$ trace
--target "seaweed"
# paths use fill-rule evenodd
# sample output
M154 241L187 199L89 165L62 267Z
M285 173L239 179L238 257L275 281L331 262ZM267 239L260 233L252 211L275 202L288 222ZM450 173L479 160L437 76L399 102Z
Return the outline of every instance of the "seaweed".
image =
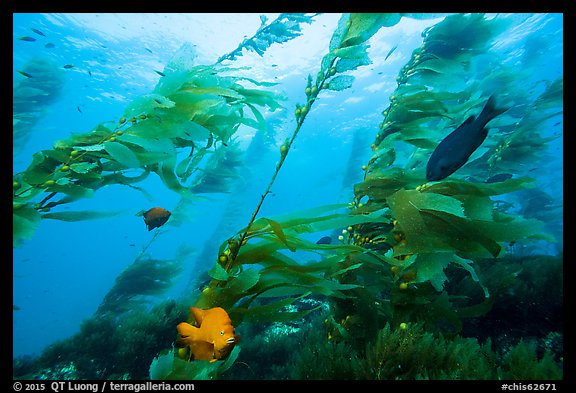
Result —
M207 172L197 179L190 179L191 175L200 169L207 155L226 148L236 130L242 125L262 129L262 115L257 107L265 107L273 111L279 108L282 97L272 92L246 87L242 83L271 86L271 83L258 82L246 77L221 75L238 70L228 67L199 65L188 69L173 70L160 80L152 93L138 98L125 109L124 116L115 124L105 123L97 125L90 133L77 134L54 144L53 149L43 150L34 154L32 162L26 170L13 176L14 232L14 247L32 235L42 218L62 219L67 216L58 215L44 216L60 205L91 196L97 190L109 184L130 185L143 181L151 173L157 174L166 187L185 196L193 194L195 185L216 180L206 180ZM99 214L91 211L90 215L75 214L78 219L94 217ZM215 190L204 186L203 192ZM254 116L256 120L247 115L246 110ZM189 152L181 159L184 151Z
M316 14L310 16L300 13L281 13L276 19L269 23L267 17L260 15L261 25L253 36L249 38L245 38L238 46L235 50L220 57L217 62L222 62L226 60L236 60L237 57L241 56L244 49L255 52L262 57L264 53L273 43L284 43L302 34L300 25L304 23L312 23L313 19Z
M403 141L413 148L414 156L435 146L438 134L430 134L430 126L440 131L457 124L483 102L471 81L462 94L445 89L437 74L452 73L455 66L463 80L470 79L471 64L477 54L486 52L491 42L505 27L500 21L488 20L481 15L456 15L446 19L425 33L425 43L401 72L405 77L398 78L398 89L393 96L373 145L374 155L364 169L366 178L354 187L354 196L348 213L328 213L330 208L341 209L345 206L323 207L305 213L299 212L280 218L257 218L260 209L311 107L322 89L343 90L352 86L353 76L339 74L369 63L366 41L383 25L393 22L397 16L353 14L341 17L330 43L330 52L322 60L321 69L315 80L309 75L306 90L307 102L296 106L297 126L292 136L280 148L280 161L247 226L220 246L217 262L209 273L213 280L201 293L194 306L205 308L218 305L228 309L236 324L253 321L284 321L300 317L315 310L311 309L299 313L283 311L285 306L310 296L326 296L333 307L333 315L327 319L333 339L357 347L363 345L388 322L398 325L409 321L420 323L428 329L454 335L463 329L463 319L474 318L489 312L495 300L487 285L481 281L475 261L485 257L497 258L506 255L501 244L526 239L554 240L542 231L541 221L499 211L492 197L532 187L534 180L526 176L495 183L475 183L456 178L432 184L421 184L424 178L421 161L397 162L394 142ZM329 246L312 244L302 238L302 233L343 228L339 244ZM455 281L468 279L480 289L481 296L464 296L446 291L458 287L448 284L451 277ZM481 32L452 46L441 45L443 32L452 29L454 24L468 35L472 32ZM320 261L304 260L303 252L319 253ZM463 277L453 273L454 268L468 274ZM363 321L362 333L354 321ZM270 298L265 305L260 305L263 298Z
M27 377L34 379L50 379L58 375L62 378L71 376L62 375L61 369L73 369L75 379L147 379L150 360L159 354L163 348L171 344L173 325L180 320L186 311L174 300L167 300L148 308L140 305L121 315L110 313L96 314L82 322L78 333L64 340L58 341L43 351L30 368ZM22 376L15 371L15 377Z
M117 317L122 313L144 304L145 306L147 297L160 295L172 286L180 273L183 269L183 264L186 256L191 251L182 246L177 252L173 260L153 258L146 252L148 248L157 237L160 232L156 232L154 236L147 245L134 260L134 262L125 269L117 276L113 286L104 297L101 303L95 313L96 316L107 314L113 315Z
M514 290L557 311L561 258L542 259L553 262L543 274L533 273L544 267L514 252L514 247L538 241L553 243L555 239L525 201L513 202L522 193L537 189L538 183L530 176L508 176L499 181L488 181L493 172L527 173L523 165L544 151L525 148L531 138L545 145L557 136L538 138L537 128L561 114L562 78L546 85L541 94L531 98L505 62L489 50L500 33L507 29L507 20L478 14L450 15L423 33L424 41L401 70L371 147L373 154L362 168L365 177L353 187L351 202L266 217L258 215L314 103L324 90L342 91L354 85L354 77L348 72L369 64L369 39L383 26L394 26L403 16L424 17L404 14L343 14L333 34L316 76L308 75L304 102L295 106L296 127L280 148L278 163L246 226L219 242L214 264L208 271L209 281L190 304L201 308L224 307L235 325L250 328L252 342L220 362L182 361L173 349L158 355L149 369L150 378L210 379L230 377L243 358L257 367L258 359L245 351L256 346L260 329L316 319L304 346L293 357L293 378L434 379L561 378L559 355L530 343L505 341L492 351L492 343L506 338L487 335L485 343L461 335L484 327L479 317L514 311L510 323L524 326L526 312L514 307ZM42 218L51 218L46 209L87 196L103 185L136 183L153 172L184 198L192 192L228 192L241 164L232 135L242 125L264 130L267 124L256 106L278 109L279 96L263 89L247 89L242 83L268 87L267 83L219 73L238 71L218 64L181 70L170 66L153 93L132 103L116 126L99 125L92 134L74 136L56 149L37 153L30 170L15 177L15 222L24 234ZM439 182L425 183L425 159L443 137L484 105L485 97L502 91L515 91L501 96L510 112L494 121L499 131L456 174ZM137 278L147 281L143 287L130 282L130 267L103 303L104 310L125 307L135 295L163 289L177 271L152 259L134 263ZM233 60L248 48L261 55L273 43L298 35L298 23L309 20L281 15L277 22L261 26L254 39L244 41L237 50L219 60ZM326 230L337 234L338 242L320 245L310 240ZM167 278L151 284L143 270L155 269ZM555 341L548 328L531 330L534 337ZM42 188L51 193L36 207L29 202ZM531 288L530 281L542 288L555 287L549 298ZM285 368L268 366L275 377L282 378ZM287 20L293 20L292 31L280 33ZM57 193L67 193L60 201L49 202ZM122 350L127 364L130 351ZM87 158L77 162L67 157ZM138 341L125 340L129 347Z
M344 343L327 340L316 328L310 332L301 348L292 358L292 379L347 379L382 380L409 380L424 379L439 380L443 379L458 380L510 379L515 380L530 379L553 380L561 379L561 369L552 359L549 351L538 357L533 343L520 342L507 353L502 355L494 351L490 339L483 344L472 338L465 338L458 336L451 338L426 332L419 324L405 324L393 330L388 324L378 332L376 337L363 348L350 347Z
M13 89L13 154L20 152L25 145L36 125L46 112L47 108L59 98L64 82L63 71L59 66L50 60L43 58L34 58L25 65L23 71L17 71L26 76L16 84Z

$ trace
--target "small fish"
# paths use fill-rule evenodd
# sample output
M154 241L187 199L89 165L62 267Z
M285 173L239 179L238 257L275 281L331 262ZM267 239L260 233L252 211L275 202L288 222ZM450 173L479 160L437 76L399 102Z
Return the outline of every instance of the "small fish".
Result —
M153 53L149 48L145 47L144 49L150 53Z
M28 78L32 78L32 76L30 74L23 71L17 70L17 72L24 76Z
M178 324L177 328L180 338L176 340L176 345L184 350L183 352L179 351L179 355L190 360L206 360L214 362L220 359L225 359L230 353L240 338L235 332L232 322L225 310L219 307L204 310L190 306L190 312L196 322L197 327L185 322Z
M65 69L70 69L75 67L75 66L71 64L67 64L62 67Z
M154 101L159 104L162 104L162 101L156 98L155 97Z
M168 210L160 207L154 207L145 212L137 214L139 215L143 215L145 224L146 224L148 231L161 226L167 222L171 214Z
M513 175L509 173L502 173L500 174L499 174L492 176L485 181L485 183L493 183L502 182L509 179L513 177Z
M487 123L495 117L508 109L496 108L494 96L491 96L487 101L482 111L477 118L471 116L462 124L440 142L433 152L427 164L426 173L426 180L433 181L441 180L447 177L464 165L472 154L483 142L486 139L488 131L485 127Z
M55 48L55 44L54 44L50 42L45 44L45 48Z
M397 49L398 45L397 43L396 45L392 47L386 56L384 61L386 61L391 54Z
M214 138L212 133L210 132L206 147L205 147L206 149L210 148L213 144Z
M22 36L24 37L20 37L19 40L30 42L32 42L36 41L36 39L32 37L28 36Z
M90 70L87 71L90 77L92 77L92 74Z
M155 72L159 75L163 77L167 76L163 73L159 71L155 70L153 71Z
M316 244L331 244L332 242L332 238L329 236L325 236L316 241Z
M41 31L37 29L33 28L31 28L32 31L37 34L45 37L47 36Z
M83 113L81 109L80 110L80 106L77 106L77 111L82 114Z
M13 311L17 311L22 309L18 306L13 304Z

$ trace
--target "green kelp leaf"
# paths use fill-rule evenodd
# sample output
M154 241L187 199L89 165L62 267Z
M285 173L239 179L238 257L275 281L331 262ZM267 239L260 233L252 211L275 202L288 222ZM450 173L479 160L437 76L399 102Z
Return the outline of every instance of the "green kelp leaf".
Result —
M393 164L396 158L396 151L392 148L382 148L375 150L370 159L370 165L374 165L380 168L387 168Z
M43 184L46 180L51 179L53 174L55 170L61 163L60 161L56 160L45 155L43 151L33 154L32 162L25 171L22 175L24 181L30 184Z
M175 170L176 174L181 180L181 181L185 182L193 172L194 170L198 169L195 165L191 165L194 160L192 160L196 157L194 155L190 155L185 158L177 165Z
M445 195L473 195L490 196L504 194L515 191L528 188L533 188L535 185L535 179L528 177L521 177L508 179L502 182L488 183L472 183L467 181L454 179L448 181L444 181L430 185L422 190L424 192L432 192Z
M436 205L434 200L427 205L435 210L418 207L409 199L417 190L401 190L387 198L388 203L399 228L405 235L407 241L394 246L394 256L418 253L426 253L457 250L469 253L486 253L486 249L494 257L499 254L501 247L492 239L488 237L471 222L462 216L462 207L456 204L448 205L444 207ZM446 211L451 211L458 214L451 214Z
M94 189L78 185L74 183L68 182L64 184L60 184L58 181L56 184L50 187L50 191L55 192L63 193L75 198L75 199L91 197L94 195Z
M257 284L260 278L260 272L256 269L246 269L239 274L231 280L225 290L228 290L236 294L243 294L255 285Z
M99 144L110 137L114 133L111 129L107 127L102 124L98 124L92 131L88 133L80 134L74 134L69 138L63 141L56 142L55 146L60 146L63 150L73 145L78 150L82 146L91 146Z
M46 157L52 158L53 159L58 162L62 163L66 163L69 159L69 151L62 149L57 149L53 150L44 150L42 151Z
M172 372L174 360L176 357L176 353L177 349L173 348L167 353L158 355L153 359L149 369L149 375L151 380L165 380Z
M62 212L50 212L42 214L41 217L43 219L53 219L62 221L73 222L89 220L98 219L108 218L113 217L121 213L120 212L98 211L64 211Z
M73 147L74 150L83 151L100 151L104 150L104 145L102 144L96 144L94 145L90 145L80 146L78 145Z
M189 190L180 183L175 173L175 165L176 157L172 156L160 163L159 167L156 171L162 180L165 185L170 189L176 192L183 194L189 193Z
M176 154L176 151L173 143L170 139L162 138L147 138L125 133L122 137L122 143L129 147L136 156L141 165L145 165L154 164L164 160Z
M416 72L424 70L434 72L439 74L452 75L465 74L465 65L458 62L452 61L448 61L440 59L431 59L422 62L417 65L412 69Z
M460 217L465 217L462 202L452 197L433 193L424 193L414 190L398 190L394 197L397 201L397 198L405 198L407 203L409 203L419 210L432 210L445 212Z
M296 248L288 243L286 236L283 231L282 226L282 225L275 221L267 218L263 218L270 226L274 233L282 243L284 243L290 251L295 252Z
M450 263L455 254L447 252L439 252L437 253L421 253L416 255L411 258L416 259L409 266L415 268L417 273L416 277L412 282L416 283L429 281L437 291L441 292L443 289L445 281L448 279L444 272L444 270Z
M335 272L330 274L330 277L335 277L344 273L348 272L348 271L357 269L364 265L362 264L364 263L357 263L339 270Z
M475 224L479 231L494 239L495 241L506 242L514 241L526 238L539 238L544 227L544 223L542 221L535 219L526 219L513 215L508 215L494 211L494 221L476 221Z
M415 174L411 171L408 171L401 168L394 167L383 170L375 170L368 174L364 182L354 185L354 192L357 198L361 198L368 195L374 202L384 202L388 197L404 187L415 187L422 183L422 176Z
M98 168L98 163L94 162L76 162L78 163L74 163L70 164L70 170L80 174L85 174L97 168Z
M299 312L294 312L286 311L286 307L297 301L309 296L312 292L307 292L298 297L281 299L274 302L259 306L251 307L249 308L239 307L234 310L237 313L243 314L242 319L248 322L286 322L301 318L322 306Z
M144 113L153 113L155 108L169 109L175 107L175 102L171 100L165 96L160 94L147 94L135 99L126 108L124 112L124 117L129 118ZM157 89L159 85L155 88Z
M347 24L351 17L351 14L347 13L343 13L338 22L337 27L333 33L329 45L329 52L332 53L335 49L340 48L342 44L348 30ZM327 70L323 69L324 73Z
M455 255L452 257L452 261L456 264L469 272L473 280L477 282L482 288L484 292L485 296L485 298L489 298L489 292L487 288L482 284L473 266L472 267L473 261L459 257Z
M246 104L251 110L255 117L257 122L258 122L258 127L252 127L261 130L266 130L268 127L265 119L261 113L254 105L246 103Z
M108 152L113 159L128 168L136 168L141 166L141 165L137 157L132 150L123 144L118 142L104 142L104 149Z
M346 47L335 49L332 53L336 56L343 59L365 59L367 56L367 52L368 46L365 42L357 45Z
M232 89L218 86L201 87L193 86L187 86L179 91L184 92L201 95L203 94L212 95L216 95L224 97L231 98L238 100L243 100L244 96L240 94L236 91Z
M27 204L28 205L14 205L13 210L13 247L19 247L23 241L31 238L34 234L40 222L40 215L36 209Z
M454 249L469 253L479 253L483 249L489 252L492 257L496 258L500 253L502 248L493 237L492 235L482 228L482 221L472 221L446 213L442 211L422 210L422 217L426 219L426 224L429 231L429 236L432 235L437 240L449 245Z
M405 137L404 141L411 144L416 147L423 149L431 150L435 148L438 144L436 140L426 139L422 138L418 138L406 139Z
M485 196L465 195L460 195L456 197L462 202L464 209L466 217L473 220L492 221L493 219L494 202L490 198Z
M227 358L223 361L217 361L213 362L205 361L188 361L181 359L177 356L177 349L173 348L166 354L160 355L153 359L149 370L150 380L212 380L216 379L233 365L239 354L240 350L240 346L236 345Z
M249 89L239 86L237 89L238 93L242 94L245 98L245 102L248 103L264 107L268 107L270 111L274 111L283 107L279 102L286 99L286 97L274 92L256 89Z
M305 271L306 266L293 265L280 267L271 266L266 268L261 271L261 279L256 288L258 292L263 292L269 289L277 287L286 283L295 283L294 287L298 286L302 288L302 291L310 291L311 293L342 298L346 296L340 292L360 287L355 284L343 284L335 280L327 279L320 277L316 273Z
M393 13L352 13L349 18L349 27L347 30L340 47L346 47L359 44L366 41L376 33L383 26L389 27L398 23L401 18L401 14Z
M344 90L351 87L355 78L353 76L349 75L340 75L336 76L330 80L328 85L328 89L335 91L339 91Z
M335 66L337 74L343 72L357 69L360 66L372 64L372 62L366 53L364 56L351 59L345 58L339 58Z
M208 275L213 278L220 281L224 281L228 280L230 276L229 275L226 271L219 263L215 263L213 267L208 271Z

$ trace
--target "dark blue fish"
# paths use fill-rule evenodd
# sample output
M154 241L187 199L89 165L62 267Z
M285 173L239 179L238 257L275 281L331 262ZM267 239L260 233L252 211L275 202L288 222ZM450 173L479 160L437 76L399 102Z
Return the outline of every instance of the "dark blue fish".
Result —
M67 64L62 67L65 69L69 69L74 68L74 65L70 64Z
M55 44L54 44L50 42L45 44L45 48L55 48Z
M318 244L331 244L332 242L332 238L329 236L325 236L321 238L315 243Z
M163 77L166 76L165 74L159 71L155 70L153 71L155 72L159 75Z
M487 123L495 117L507 110L507 109L496 108L494 96L491 96L486 103L484 108L477 118L470 116L464 123L442 140L433 152L427 164L426 173L426 180L433 181L441 180L447 177L464 165L472 154L483 142L487 136L488 131L485 127Z
M502 174L498 174L491 177L486 180L485 183L491 183L502 182L509 179L513 177L513 175L508 173L500 173Z
M36 39L32 37L28 36L22 36L24 37L20 37L19 40L31 42L36 41Z
M28 78L32 78L32 75L29 74L23 71L19 70L17 70L17 72L24 76Z
M37 34L45 37L47 36L41 31L37 29L33 28L31 28L32 31Z
M397 43L396 45L392 47L386 56L384 61L386 61L391 54L397 49L398 45Z

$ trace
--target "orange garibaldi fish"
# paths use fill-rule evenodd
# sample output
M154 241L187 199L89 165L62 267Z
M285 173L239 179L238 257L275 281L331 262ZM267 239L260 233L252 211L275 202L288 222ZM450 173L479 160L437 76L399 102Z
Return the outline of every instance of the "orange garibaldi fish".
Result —
M225 310L219 307L204 310L190 306L190 313L194 318L198 327L193 326L185 322L178 324L177 329L181 337L176 341L176 345L181 348L189 348L190 352L186 357L190 360L208 360L212 362L217 360L226 358L239 340L239 336L235 335L231 320Z
M155 228L159 227L166 223L172 213L163 208L159 207L154 207L143 213L142 214L144 218L145 224L147 225L148 231L150 231Z

